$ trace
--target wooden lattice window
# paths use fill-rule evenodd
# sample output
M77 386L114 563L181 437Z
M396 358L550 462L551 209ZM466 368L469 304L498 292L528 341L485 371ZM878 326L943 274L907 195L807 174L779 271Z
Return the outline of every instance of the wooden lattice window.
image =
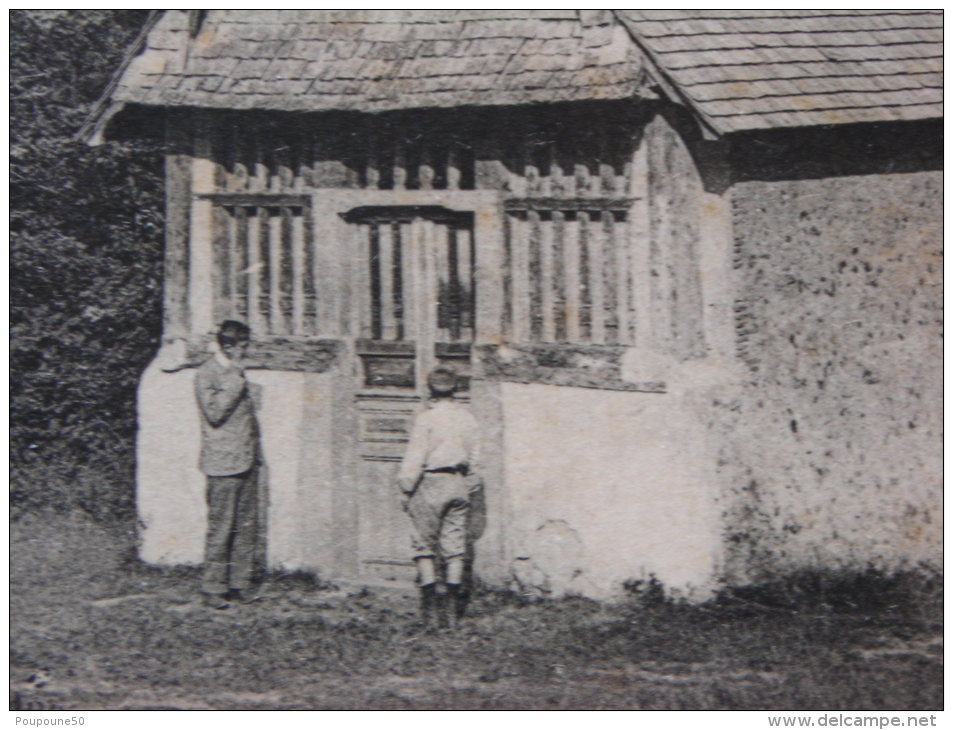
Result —
M632 285L628 220L631 201L627 199L512 199L506 202L504 249L504 332L515 342L629 344L632 340Z
M358 292L361 309L361 337L373 340L399 341L423 338L430 342L472 342L474 330L474 276L473 214L449 211L440 207L386 206L354 210L347 215L348 220L357 226L360 266Z
M317 334L317 296L315 284L314 255L309 196L265 194L212 195L214 226L213 249L213 279L216 317L220 320L228 316L244 319L256 334L307 336Z

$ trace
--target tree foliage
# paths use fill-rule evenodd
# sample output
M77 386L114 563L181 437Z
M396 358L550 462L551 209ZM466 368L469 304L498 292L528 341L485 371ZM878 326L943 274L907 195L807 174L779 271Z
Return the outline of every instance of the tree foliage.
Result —
M155 143L109 143L92 149L74 137L148 16L146 10L14 11L10 15L11 101L10 223L11 227L11 432L12 500L14 508L44 505L85 508L100 516L127 513L132 502L136 387L139 375L157 347L161 322L162 194L161 152Z

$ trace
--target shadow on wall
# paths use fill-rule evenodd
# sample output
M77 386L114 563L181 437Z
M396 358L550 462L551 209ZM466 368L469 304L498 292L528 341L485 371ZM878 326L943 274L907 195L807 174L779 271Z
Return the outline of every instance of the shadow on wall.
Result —
M730 158L734 182L794 180L941 170L943 163L943 133L942 120L846 125L835 125L794 130L768 130L731 136Z

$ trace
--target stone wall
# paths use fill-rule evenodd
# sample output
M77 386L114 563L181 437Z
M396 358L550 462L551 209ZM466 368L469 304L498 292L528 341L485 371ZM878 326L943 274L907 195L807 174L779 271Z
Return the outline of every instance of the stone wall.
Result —
M736 341L749 381L741 390L712 391L711 427L723 444L718 470L724 497L729 579L736 581L755 579L785 569L819 565L897 569L924 563L938 567L941 556L941 215L942 180L939 171L738 183L732 190L736 280Z

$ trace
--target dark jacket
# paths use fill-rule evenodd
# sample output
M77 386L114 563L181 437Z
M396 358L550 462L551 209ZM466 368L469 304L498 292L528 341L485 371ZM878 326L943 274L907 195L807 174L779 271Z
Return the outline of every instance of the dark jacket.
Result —
M223 366L213 355L198 368L195 379L195 393L201 413L202 441L200 468L208 476L225 476L243 473L252 467L258 456L258 426L246 380L244 374L237 368Z

